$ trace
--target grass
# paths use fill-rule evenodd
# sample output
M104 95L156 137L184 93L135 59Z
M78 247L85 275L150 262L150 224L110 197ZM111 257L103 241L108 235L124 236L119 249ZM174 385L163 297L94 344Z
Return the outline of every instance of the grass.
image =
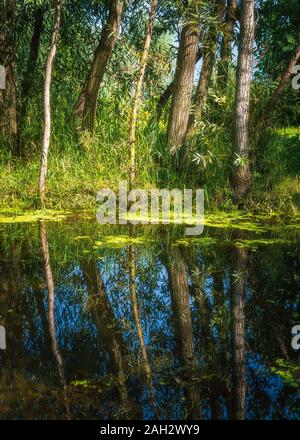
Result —
M60 119L54 115L52 141L49 158L46 207L50 211L93 212L96 208L96 193L103 188L118 190L119 180L128 180L128 112L124 111L123 120L113 120L106 115L110 112L106 109L105 115L100 115L101 124L99 123L94 136L83 134L79 140L73 125L61 124ZM174 160L170 155L165 143L166 122L162 119L159 124L152 123L149 109L141 114L138 135L137 158L137 178L136 187L148 189L153 188L203 188L205 192L206 211L221 210L230 211L235 209L232 200L232 192L230 187L231 157L232 146L230 140L229 129L217 123L199 123L197 135L189 147L188 162L180 169L181 159ZM251 194L245 202L245 208L256 213L261 212L279 212L294 214L300 210L300 180L298 171L300 167L299 128L290 127L278 130L258 148L254 165L253 181ZM37 187L39 168L40 127L36 125L28 129L27 135L30 141L26 148L27 156L21 161L12 159L6 152L4 148L0 149L0 210L27 211L40 209L40 204Z

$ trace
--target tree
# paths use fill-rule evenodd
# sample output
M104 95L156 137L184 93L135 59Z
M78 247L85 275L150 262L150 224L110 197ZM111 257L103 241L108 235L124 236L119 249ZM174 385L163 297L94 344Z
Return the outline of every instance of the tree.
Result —
M17 154L16 144L18 128L17 127L17 111L16 88L15 61L16 55L15 32L15 24L16 4L16 0L1 0L0 15L1 26L0 31L0 65L4 67L5 71L5 89L0 89L0 125L4 138L8 143L13 154Z
M225 94L227 89L229 69L230 64L232 57L232 45L234 38L234 27L236 22L237 10L237 0L228 0L224 29L221 47L218 76L219 87L221 91Z
M134 185L136 174L136 132L138 116L139 111L141 104L142 92L145 74L149 53L150 46L152 37L154 24L158 1L156 0L152 0L151 5L148 24L146 34L142 55L140 61L140 66L138 78L137 82L136 87L131 118L129 138L130 154L130 170L129 174L130 180L130 188Z
M45 195L45 190L47 173L48 165L48 154L50 142L51 130L51 112L50 93L52 77L52 72L53 64L56 54L60 28L61 18L62 0L56 0L55 5L55 19L51 42L51 46L46 65L46 69L44 89L44 127L43 144L42 149L40 166L39 185L39 191L41 202L44 203Z
M22 133L24 127L27 114L28 103L32 92L36 70L39 54L42 33L44 25L45 8L44 5L39 5L36 9L34 15L34 21L33 32L30 44L29 56L28 57L26 70L21 83L20 88L20 98L21 104L19 110L19 125L18 148L20 153L22 153L21 137Z
M82 129L92 132L94 131L96 117L97 101L100 87L102 82L116 42L119 31L124 4L124 1L113 0L110 6L108 19L106 24L103 29L99 43L95 53L93 61L85 84L75 106L75 111L76 115L81 117L82 121Z
M173 94L168 124L168 144L172 153L174 153L181 147L185 140L188 124L193 87L193 82L196 60L198 49L200 31L200 27L199 23L200 19L199 7L201 2L193 0L186 6L185 17L180 39L173 89Z
M223 18L226 4L225 0L217 0L214 5L214 9L213 13L216 18L212 23L208 31L208 35L204 51L203 61L200 78L199 79L196 93L193 112L190 115L188 124L187 135L188 136L192 134L196 119L201 119L203 109L204 109L207 101L210 82L212 77L214 64L216 55L218 31L220 23Z
M299 32L299 44L295 50L295 51L286 70L282 75L281 79L278 85L271 98L267 104L257 124L260 127L264 125L268 122L278 103L284 91L292 76L295 72L295 68L300 58L300 29Z
M239 201L247 194L250 188L251 178L251 174L249 162L249 116L250 90L252 74L254 33L255 28L254 15L254 0L243 0L241 3L241 25L238 57L235 104L234 125L234 167L233 186L235 199Z

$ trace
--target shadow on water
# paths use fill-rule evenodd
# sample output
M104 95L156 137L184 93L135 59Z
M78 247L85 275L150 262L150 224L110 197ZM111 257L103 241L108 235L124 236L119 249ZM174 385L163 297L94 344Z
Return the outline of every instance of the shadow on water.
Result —
M299 418L299 354L291 349L291 328L300 321L299 310L300 290L299 229L286 228L261 233L237 229L207 228L203 236L189 241L181 228L163 227L138 228L102 227L93 223L43 222L39 224L5 224L0 230L0 324L6 328L7 342L6 350L0 350L0 419L268 419Z

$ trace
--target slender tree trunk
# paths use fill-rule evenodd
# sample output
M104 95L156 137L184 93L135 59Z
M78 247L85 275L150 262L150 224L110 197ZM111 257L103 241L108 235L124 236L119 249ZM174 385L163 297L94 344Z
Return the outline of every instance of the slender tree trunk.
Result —
M158 0L152 0L151 5L148 24L145 38L144 47L140 61L140 69L135 92L133 107L131 118L129 138L130 158L130 169L129 173L130 189L134 186L136 175L136 133L139 109L140 109L142 97L142 91L144 82L145 72L147 64L153 31L156 13L157 8Z
M269 122L271 116L280 100L285 88L290 81L292 76L294 72L294 68L297 64L300 57L300 42L295 51L287 69L282 76L279 84L268 103L265 108L257 124L255 124L255 129L256 131L258 126L260 128L265 125Z
M156 114L157 119L158 121L161 117L162 112L172 95L173 94L174 80L172 80L168 85L160 97L157 105ZM201 59L203 55L203 51L200 47L197 52L196 63L197 64Z
M183 144L186 136L190 111L193 86L193 82L200 32L200 14L198 10L199 4L198 0L192 0L187 8L187 13L181 34L173 89L173 95L170 112L168 126L168 143L171 153L175 153Z
M200 394L197 385L192 383L193 372L196 367L195 350L193 336L193 331L190 306L189 301L189 291L188 280L185 261L180 250L171 245L167 248L166 259L172 303L172 307L174 319L177 350L184 370L183 375L183 379L187 384L186 388L187 408L187 418L195 420L200 419Z
M18 154L16 142L18 129L17 128L17 112L16 89L15 66L16 45L15 44L15 24L16 4L16 0L0 0L0 19L1 23L0 34L0 64L6 71L0 73L5 75L5 89L0 89L0 125L1 131L5 139L8 143L13 154Z
M40 165L39 186L39 191L41 202L44 203L45 197L45 192L46 182L48 163L48 154L50 141L51 131L51 112L50 93L52 77L52 73L53 63L56 55L58 38L59 37L61 18L62 0L56 0L55 5L55 20L53 32L51 42L51 46L46 65L45 81L44 90L44 127L43 142Z
M237 71L237 76L235 106L234 149L235 154L234 161L234 171L233 182L234 194L237 201L242 199L248 192L250 188L251 178L251 173L249 163L249 116L250 90L252 74L253 60L253 50L255 23L254 20L254 0L242 0L241 7L241 27Z
M237 10L237 0L228 0L224 30L221 47L221 51L219 65L218 78L219 88L224 95L226 93L228 81L229 68L232 58L232 46L234 39L234 27L236 22Z
M190 136L193 132L194 127L196 118L200 120L207 101L208 95L209 86L211 81L216 55L218 31L219 25L220 25L224 15L226 4L226 0L218 0L215 4L215 13L217 21L217 24L212 24L212 28L209 32L207 44L209 46L204 55L200 78L198 82L194 106L194 112L190 114L187 132L187 136Z
M119 32L124 4L124 1L112 0L111 3L107 22L103 29L99 43L95 53L94 57L88 76L81 93L75 105L75 112L77 116L81 117L82 121L82 130L94 131L96 118L97 102L100 88L117 39Z
M43 29L44 17L45 10L43 6L37 8L35 14L34 27L30 47L29 57L28 58L26 71L23 78L20 89L21 91L21 104L19 110L19 126L18 147L21 154L22 152L21 137L27 114L28 103L29 101L34 82L39 53L41 37Z

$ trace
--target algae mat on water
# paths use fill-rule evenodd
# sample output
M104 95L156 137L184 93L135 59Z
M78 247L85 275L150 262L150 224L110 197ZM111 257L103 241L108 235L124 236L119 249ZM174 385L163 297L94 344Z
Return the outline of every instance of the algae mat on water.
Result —
M4 213L0 211L0 224L28 223L38 222L42 220L49 221L62 221L67 219L70 213L61 211L52 211L46 210L23 212L24 213L19 212L7 211L7 209Z

